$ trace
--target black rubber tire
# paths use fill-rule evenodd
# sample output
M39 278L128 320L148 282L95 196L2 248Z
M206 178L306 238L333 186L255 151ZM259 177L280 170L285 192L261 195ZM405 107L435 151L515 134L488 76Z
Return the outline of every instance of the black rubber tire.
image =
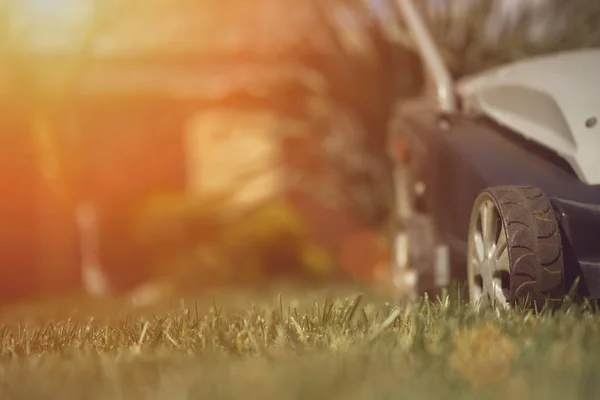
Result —
M565 294L565 281L563 251L560 230L556 214L549 200L542 190L535 187L513 186L486 188L479 196L490 195L496 204L507 236L507 245L510 268L510 287L508 301L512 304L523 304L530 306L541 307L545 304L554 307L559 306Z

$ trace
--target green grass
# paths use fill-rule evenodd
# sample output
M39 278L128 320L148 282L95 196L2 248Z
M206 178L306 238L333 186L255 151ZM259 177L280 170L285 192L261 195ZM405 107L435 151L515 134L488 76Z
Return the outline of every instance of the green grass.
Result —
M593 399L600 390L600 316L579 307L566 307L558 313L522 311L497 314L491 311L478 312L451 301L426 302L397 307L372 297L355 294L345 297L324 292L300 293L289 291L289 295L239 293L235 302L225 295L178 301L157 310L129 311L115 302L113 311L95 319L81 310L72 309L71 318L60 317L48 311L47 319L41 318L43 307L36 307L39 313L4 314L4 326L0 327L0 399L6 399L316 399L472 399L483 397L493 399Z

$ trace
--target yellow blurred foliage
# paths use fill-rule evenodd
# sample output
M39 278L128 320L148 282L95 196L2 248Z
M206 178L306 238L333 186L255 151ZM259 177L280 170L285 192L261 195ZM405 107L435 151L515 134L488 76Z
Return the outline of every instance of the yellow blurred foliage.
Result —
M301 265L304 265L306 270L309 275L323 277L332 274L334 267L334 262L332 256L322 248L313 243L309 242L303 246L301 253Z
M455 335L454 348L449 361L452 368L457 371L474 386L482 386L487 384L504 380L509 374L511 363L517 354L517 346L491 323L487 323L481 327L460 331Z
M255 282L275 276L292 274L315 278L326 277L335 271L332 256L312 240L311 233L302 215L291 205L283 201L274 201L229 221L222 214L223 202L194 199L184 194L163 194L148 199L140 208L134 219L132 228L136 239L148 253L153 277L173 278L189 284L240 282Z

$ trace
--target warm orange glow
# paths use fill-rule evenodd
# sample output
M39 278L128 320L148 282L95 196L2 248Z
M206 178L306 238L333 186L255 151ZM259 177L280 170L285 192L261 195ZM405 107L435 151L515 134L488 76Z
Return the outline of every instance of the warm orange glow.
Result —
M22 0L20 6L30 11L36 12L40 12L45 14L54 12L58 9L64 8L66 2L62 0Z
M232 269L222 268L216 279L229 279L228 270L249 280L301 270L303 274L320 278L333 274L339 260L345 274L362 281L372 280L373 268L385 259L372 232L362 232L350 210L332 210L317 195L329 180L327 165L320 155L322 130L329 129L330 100L325 99L329 90L319 71L296 61L305 54L299 49L313 39L305 22L311 15L293 13L285 16L285 29L279 37L270 30L281 17L281 12L255 13L253 2L197 2L118 0L12 0L8 22L8 66L0 66L0 81L9 88L0 122L0 131L6 132L0 146L7 154L0 161L10 197L1 207L13 214L5 234L16 258L24 259L0 267L0 297L16 284L19 294L77 284L83 257L79 253L82 234L74 219L77 207L88 203L94 208L98 231L95 245L103 269L119 290L155 275L176 275L180 264L188 268L228 262ZM144 206L163 196L171 199L146 216ZM217 221L211 225L205 222L198 203L206 207ZM18 127L6 123L18 107ZM300 185L312 187L310 195L292 189ZM199 273L183 281L211 278ZM32 271L14 270L13 265L25 265ZM331 204L340 195L326 194ZM261 6L275 5L276 0L266 0ZM217 228L227 233L217 237ZM13 225L22 229L14 234ZM193 217L201 222L189 224Z
M76 0L20 0L15 2L9 10L9 30L10 44L19 51L48 52L62 51L76 49L82 44L85 37L85 33L90 27L94 11L94 1Z
M366 229L350 234L344 238L341 246L339 258L340 268L352 278L359 282L370 283L376 278L376 274L382 265L388 265L390 258L386 246L381 237L375 232L371 230Z
M13 12L16 12L16 15L24 18L35 19L39 18L43 19L56 17L60 18L81 16L83 12L90 12L94 5L94 0L87 0L89 1L82 0L19 0L14 7Z

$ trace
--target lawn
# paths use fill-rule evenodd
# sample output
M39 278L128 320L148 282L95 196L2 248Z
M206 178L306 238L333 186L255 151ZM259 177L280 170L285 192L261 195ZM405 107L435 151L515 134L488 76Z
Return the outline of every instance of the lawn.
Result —
M118 301L93 307L80 301L53 307L48 304L2 311L0 333L0 399L165 399L472 399L484 397L491 399L593 399L600 390L600 316L579 306L567 306L555 313L475 311L449 298L442 301L426 301L397 307L372 294L353 293L348 291L280 289L280 293L269 291L219 292L199 297L171 301L158 308L133 310Z

